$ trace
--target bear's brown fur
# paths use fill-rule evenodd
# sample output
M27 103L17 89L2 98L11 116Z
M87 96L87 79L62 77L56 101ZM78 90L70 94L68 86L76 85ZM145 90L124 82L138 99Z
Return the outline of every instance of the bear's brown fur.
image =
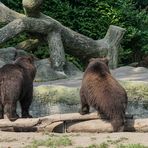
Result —
M21 106L22 112L22 117L25 118L31 117L33 116L29 115L29 108L31 104L33 96L33 80L35 76L36 72L36 69L34 65L34 61L32 56L23 56L16 59L13 64L7 64L0 68L0 119L3 118L4 118L4 114L6 114L8 118L12 121L16 120L19 117L16 112L17 101L19 101Z
M125 116L125 111L127 106L127 102L128 100L126 92L122 86L114 79L110 73L108 66L108 59L106 58L97 58L90 60L90 62L84 73L84 74L80 91L81 104L81 108L80 112L81 114L85 114L89 113L89 109L91 105L93 107L100 113L102 113L111 120L111 123L115 132L118 131L123 131Z

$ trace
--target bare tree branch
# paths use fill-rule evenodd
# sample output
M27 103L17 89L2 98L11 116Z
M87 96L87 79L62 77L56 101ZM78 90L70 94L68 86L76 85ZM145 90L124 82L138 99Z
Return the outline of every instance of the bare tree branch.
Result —
M110 58L110 62L109 64L111 68L113 68L117 67L118 55L118 49L120 45L120 43L125 32L125 29L115 26L111 25L108 30L106 35L103 39L99 40L94 40L90 38L76 32L64 26L59 22L50 17L40 13L40 6L42 2L42 0L38 0L38 1L33 0L27 1L28 0L23 0L23 5L26 13L28 17L25 16L10 9L4 5L0 2L0 21L6 23L10 22L9 24L0 29L0 43L2 43L6 41L23 32L36 33L40 34L40 36L44 36L44 37L48 44L49 48L50 56L53 68L60 71L65 63L65 52L77 57L81 59L88 59L92 57L107 56L111 57Z

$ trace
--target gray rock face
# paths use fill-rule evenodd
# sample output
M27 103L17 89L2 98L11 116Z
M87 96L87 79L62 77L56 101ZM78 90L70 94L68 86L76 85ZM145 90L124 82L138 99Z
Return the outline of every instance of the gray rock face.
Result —
M0 68L6 64L6 63L0 60Z
M50 81L59 79L63 79L66 78L66 75L61 73L61 75L59 72L59 74L54 71L51 67L51 65L49 59L44 59L42 60L36 61L35 64L37 69L36 78L35 76L35 81L39 81L41 82L46 81Z
M70 62L66 62L65 66L64 67L64 71L66 75L70 76L74 76L82 74L82 70L81 72L74 64Z
M35 79L35 81L39 82L54 81L52 80L64 79L73 76L75 76L81 73L81 71L73 64L67 61L64 67L64 72L56 71L55 70L51 68L51 64L49 59L43 59L35 62L35 64L37 68L37 73ZM26 55L30 55L30 54L23 50L20 50L13 47L7 47L9 48L4 48L0 49L0 67L8 63L11 63L18 57Z
M36 78L35 76L35 81L40 82L52 81L54 80L63 79L67 78L71 76L75 76L81 74L82 72L73 64L69 62L68 61L64 67L64 72L56 71L51 68L51 64L49 59L43 59L35 62L37 69Z
M13 47L9 47L7 48L1 48L0 51L0 60L6 63L12 63L10 62L14 61L16 54L16 49Z
M148 83L148 69L143 67L135 67L137 68L129 66L125 66L123 67L122 67L115 69L111 71L113 76L117 79L123 80L136 81L147 81Z
M16 58L22 56L26 56L30 54L28 53L27 52L23 50L17 49L16 52L17 50Z

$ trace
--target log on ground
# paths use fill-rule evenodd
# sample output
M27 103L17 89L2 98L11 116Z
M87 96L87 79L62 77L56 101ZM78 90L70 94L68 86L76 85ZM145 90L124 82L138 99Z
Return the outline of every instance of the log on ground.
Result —
M0 122L0 130L5 131L25 132L36 132L34 131L41 132L45 131L48 132L55 132L62 133L69 132L67 133L74 132L87 132L96 133L109 132L113 132L113 129L111 124L109 120L103 119L101 119L99 115L96 114L98 113L92 113L85 115L81 115L78 113L70 113L68 114L58 114L44 117L28 119L19 119L13 122L12 122L7 119L1 119ZM130 132L148 132L148 119L146 118L142 119L128 119L126 120L125 129L123 130Z

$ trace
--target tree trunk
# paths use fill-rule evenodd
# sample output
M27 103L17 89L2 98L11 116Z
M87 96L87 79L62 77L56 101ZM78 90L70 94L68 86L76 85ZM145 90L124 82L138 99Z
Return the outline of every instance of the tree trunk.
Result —
M36 132L34 131L40 132L44 131L53 132L58 132L62 133L66 132L70 133L71 132L87 132L96 133L109 132L113 132L113 128L109 120L103 119L101 119L99 115L96 114L98 113L92 113L84 115L80 115L79 113L71 113L67 114L57 114L49 116L39 118L23 119L19 119L14 122L12 122L7 119L1 119L0 122L0 130L4 131L8 131L27 132ZM148 119L146 118L144 119L127 119L126 122L125 126L124 131L132 132L136 131L137 132L148 132Z
M65 63L65 52L77 57L83 60L84 59L88 59L92 57L94 57L109 56L110 60L109 64L111 68L115 68L117 67L118 55L118 49L123 36L125 32L125 29L115 26L111 25L108 30L106 35L103 39L99 40L94 40L90 38L76 32L64 26L59 22L50 17L40 13L40 7L42 3L42 0L36 0L38 1L32 0L23 0L23 5L25 12L26 16L22 14L20 14L10 9L4 5L0 2L0 22L9 23L7 25L0 29L0 43L2 43L10 39L23 32L36 33L40 34L40 35L45 37L45 38L48 43L50 53L50 57L52 64L53 68L57 70L62 70Z

